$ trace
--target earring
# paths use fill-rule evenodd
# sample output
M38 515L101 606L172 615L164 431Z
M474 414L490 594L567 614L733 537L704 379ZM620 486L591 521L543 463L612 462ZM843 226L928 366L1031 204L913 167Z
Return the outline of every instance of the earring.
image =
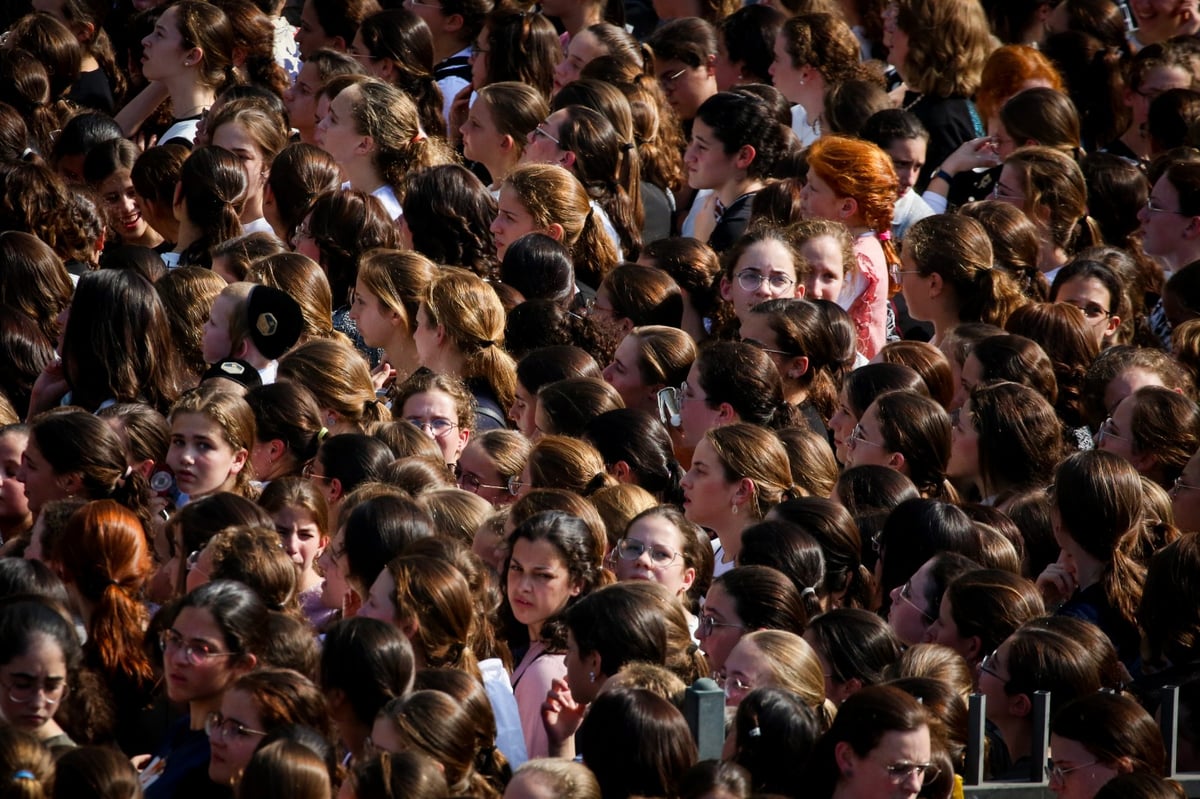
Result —
M805 79L801 78L800 78L797 85L802 86L806 83Z
M595 682L595 672L593 671L589 671L588 675L590 684Z
M737 515L739 511L739 506L735 503L734 502L731 506L731 510L732 514Z

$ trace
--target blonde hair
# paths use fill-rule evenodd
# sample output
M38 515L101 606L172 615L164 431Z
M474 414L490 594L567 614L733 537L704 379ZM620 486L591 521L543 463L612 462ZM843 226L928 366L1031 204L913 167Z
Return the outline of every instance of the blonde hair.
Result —
M431 326L444 326L446 335L465 358L460 376L463 380L482 379L494 393L501 408L510 407L515 399L516 381L516 366L511 356L504 350L505 314L504 308L494 289L472 272L461 268L443 268L435 275L423 302Z
M592 206L587 191L577 178L564 168L556 165L528 164L516 168L505 178L504 185L511 188L538 228L548 228L552 223L562 227L562 244L569 250L577 274L583 283L597 288L618 261L617 251Z
M579 439L557 435L546 435L534 443L527 466L534 488L557 488L575 492L585 497L598 489L616 482L607 472L603 458L593 445Z
M422 299L426 294L438 268L436 264L417 252L379 248L366 252L360 260L357 277L364 287L378 298L382 307L400 315L409 333L415 332L417 310Z
M357 91L357 96L351 96L352 103L350 115L354 121L356 133L373 138L374 147L371 157L372 163L382 179L392 186L399 186L409 172L443 164L455 163L457 159L441 137L432 138L421 128L419 110L411 98L395 86L376 78L365 78L347 87L341 91Z
M333 339L310 341L294 349L279 361L278 379L291 380L309 388L321 409L332 411L343 422L362 429L369 423L390 420L390 411L377 399L367 363L358 352L349 345Z
M530 759L514 772L513 778L523 775L534 776L548 789L551 795L564 799L601 799L601 793L598 781L592 771L581 763L559 758Z
M642 512L658 505L658 500L645 489L635 484L622 483L601 488L587 498L595 506L605 524L608 538L611 549L624 534L630 522Z
M253 411L243 396L210 383L185 392L171 408L168 419L172 426L178 414L187 413L202 415L217 425L223 439L236 451L245 450L248 454L256 442L256 423ZM236 477L232 492L251 499L257 497L257 491L251 484L254 469L248 457Z
M651 385L661 383L667 385L678 385L684 380L698 353L696 344L688 334L676 327L657 325L635 327L629 335L634 336L637 346L638 358L637 369L644 383Z
M784 689L796 694L821 717L823 729L827 729L836 711L826 695L824 670L814 649L803 638L791 632L780 630L761 630L745 634L742 640L751 643L763 654L770 665L773 687Z
M430 516L439 534L461 541L468 547L472 545L475 533L488 519L493 510L491 503L475 493L454 487L430 489L417 497L417 503Z

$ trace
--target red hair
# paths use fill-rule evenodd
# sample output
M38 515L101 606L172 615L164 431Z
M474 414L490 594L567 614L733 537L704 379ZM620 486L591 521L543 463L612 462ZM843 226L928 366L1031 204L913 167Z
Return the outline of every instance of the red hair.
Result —
M822 136L810 148L807 155L809 168L829 185L836 195L854 199L864 223L879 235L888 264L898 263L898 255L889 241L895 202L899 195L899 182L890 156L875 144L861 140L842 136Z
M985 62L976 99L978 112L985 125L1007 100L1029 86L1030 81L1040 81L1050 88L1065 93L1064 83L1058 70L1046 56L1034 48L1026 45L1009 44L996 49Z
M138 598L152 566L148 541L138 516L112 499L89 502L73 514L69 520L57 556L63 572L64 581L73 584L81 597L94 606L88 627L85 654L107 676L120 675L140 687L148 687L154 680L152 665L142 646L148 614Z

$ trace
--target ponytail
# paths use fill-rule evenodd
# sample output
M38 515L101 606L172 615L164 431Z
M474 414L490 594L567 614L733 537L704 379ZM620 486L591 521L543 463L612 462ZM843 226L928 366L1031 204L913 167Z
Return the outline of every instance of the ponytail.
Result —
M589 287L598 288L610 271L616 266L618 259L616 249L593 208L590 207L580 233L574 244L569 247L578 280Z
M1126 622L1131 625L1137 626L1136 612L1140 603L1146 576L1146 568L1133 558L1133 554L1139 542L1139 530L1136 528L1123 534L1118 541L1110 561L1106 564L1100 580L1105 596Z

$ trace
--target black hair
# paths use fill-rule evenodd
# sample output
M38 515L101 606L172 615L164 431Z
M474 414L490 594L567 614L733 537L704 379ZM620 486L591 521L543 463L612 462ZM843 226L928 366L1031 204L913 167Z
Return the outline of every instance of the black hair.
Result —
M754 159L746 169L749 177L772 177L777 164L788 155L795 145L795 138L791 130L776 120L772 107L763 99L748 92L721 92L710 97L698 108L696 118L709 126L727 154L737 153L742 146L752 146L755 151Z
M405 695L411 691L416 668L412 645L395 625L365 617L356 617L335 622L326 632L319 671L321 688L327 693L333 689L341 689L357 721L370 727L378 713L388 701Z
M574 297L575 286L574 270L569 251L559 242L544 233L529 233L518 238L508 246L500 266L500 281L520 292L526 300L545 298L565 305Z

